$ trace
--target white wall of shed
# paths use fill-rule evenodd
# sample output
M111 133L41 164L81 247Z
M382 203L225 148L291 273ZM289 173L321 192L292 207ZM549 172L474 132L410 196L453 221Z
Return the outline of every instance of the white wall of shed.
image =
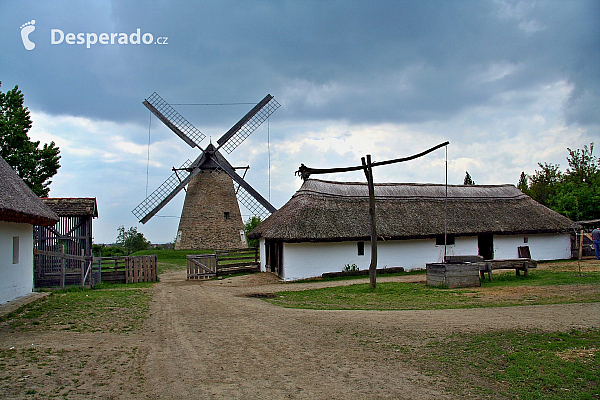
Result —
M364 256L358 256L357 242L283 243L283 278L288 281L320 276L326 272L341 272L347 264L355 264L361 270L369 268L371 245L368 241L364 242L365 250ZM378 241L378 268L403 267L407 270L425 268L426 263L443 262L444 246L435 244L435 239L420 239L416 240L390 241ZM496 259L518 258L518 246L528 245L533 259L538 260L570 259L570 238L568 234L537 234L539 235L494 235L494 254ZM446 255L478 255L478 236L469 237L456 237L455 244L447 246ZM264 239L261 239L261 270L265 272L266 255L264 249ZM524 236L528 237L528 243L524 243Z
M571 256L571 243L569 234L537 234L533 235L512 235L508 236L500 235L494 235L493 239L494 243L494 258L499 259L509 259L518 257L518 252L517 248L520 246L529 246L531 257L535 260L546 260L569 259ZM528 242L526 244L524 238L528 238Z
M8 302L32 292L33 286L33 226L29 224L16 223L0 221L0 304ZM13 264L13 237L19 237L19 263Z

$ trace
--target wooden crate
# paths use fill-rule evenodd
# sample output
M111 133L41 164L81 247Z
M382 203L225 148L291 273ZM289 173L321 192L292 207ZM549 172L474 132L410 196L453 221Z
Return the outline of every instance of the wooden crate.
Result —
M426 264L427 280L427 286L444 286L449 288L468 287L476 287L481 286L479 275L479 267L478 263L455 263L451 264L445 263L432 263L430 264Z

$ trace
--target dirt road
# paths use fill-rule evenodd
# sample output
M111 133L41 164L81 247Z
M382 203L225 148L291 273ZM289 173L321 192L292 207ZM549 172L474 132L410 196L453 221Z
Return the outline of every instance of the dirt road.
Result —
M452 398L444 392L448 383L436 375L425 375L417 360L411 360L407 354L432 340L445 337L454 332L481 332L506 328L533 328L551 331L600 326L600 304L574 304L457 310L417 311L325 311L285 309L246 295L345 283L276 284L270 275L258 274L213 281L194 282L185 280L185 272L172 272L161 275L161 282L154 285L149 317L143 329L129 333L25 332L0 330L1 348L12 348L0 362L0 393L2 398L37 398L60 397L71 399L110 398L163 399L440 399ZM391 279L400 280L424 279L423 277L405 276Z
M600 304L580 304L461 310L375 312L371 311L321 311L284 309L245 295L274 291L273 284L262 285L269 275L255 275L215 281L193 283L184 281L180 273L162 275L161 284L156 286L148 328L155 336L148 348L144 365L145 391L159 398L171 397L175 398L314 399L380 398L411 399L447 398L443 392L443 384L433 377L423 375L406 363L398 350L405 346L419 346L431 339L455 332L467 332L506 328L536 328L546 330L564 330L598 325L600 321ZM278 289L301 289L299 285L278 285ZM416 279L411 276L396 279Z

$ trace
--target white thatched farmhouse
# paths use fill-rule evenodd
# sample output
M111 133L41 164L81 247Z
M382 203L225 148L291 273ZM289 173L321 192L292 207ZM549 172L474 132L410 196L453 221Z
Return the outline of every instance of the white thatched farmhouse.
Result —
M442 262L444 255L445 210L447 205L447 255L482 255L485 259L518 258L518 246L529 246L532 258L538 260L565 259L571 256L570 233L576 225L572 221L538 203L512 185L448 186L447 203L445 193L445 185L429 184L391 184L375 184L379 268L401 266L408 270L425 267L426 263ZM325 272L341 271L346 264L355 264L361 269L368 269L370 261L370 235L368 187L366 183L345 183L308 179L287 203L263 222L249 236L259 239L261 248L261 270L275 272L286 280L318 276Z
M7 302L31 292L33 287L33 225L54 225L59 219L29 188L8 164L0 156L0 304Z

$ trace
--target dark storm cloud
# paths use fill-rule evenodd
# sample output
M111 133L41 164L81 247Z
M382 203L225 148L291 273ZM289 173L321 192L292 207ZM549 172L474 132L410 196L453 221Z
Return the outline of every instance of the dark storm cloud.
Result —
M30 106L54 114L67 114L118 121L146 119L148 113L139 103L155 90L170 102L256 102L269 91L284 103L279 118L302 119L344 119L355 123L414 122L445 119L471 106L497 106L498 94L525 91L564 79L573 86L572 97L565 111L568 121L585 124L600 123L598 111L600 44L598 2L539 2L464 1L460 2L341 1L165 2L9 2L0 7L5 19L0 30L3 56L0 65L5 84L19 84L26 93ZM169 37L169 45L86 46L50 45L47 34L53 27L68 32L148 32ZM17 26L35 17L38 47L29 53L22 48ZM214 108L202 116L202 123L213 126L231 112L226 109ZM509 70L504 76L493 68Z

